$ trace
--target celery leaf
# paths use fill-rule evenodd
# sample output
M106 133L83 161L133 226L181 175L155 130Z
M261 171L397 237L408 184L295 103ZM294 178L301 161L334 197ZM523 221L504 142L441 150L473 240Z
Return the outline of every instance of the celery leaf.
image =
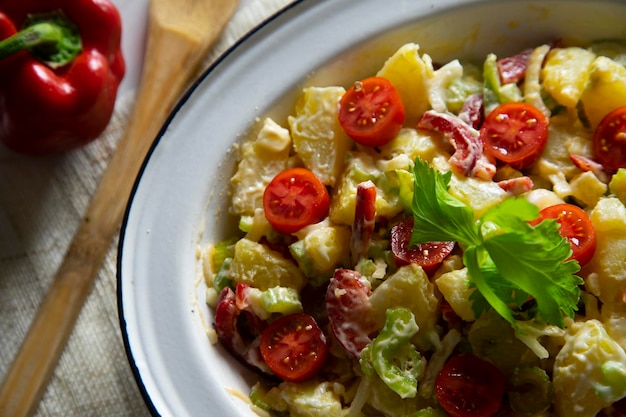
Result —
M464 263L468 269L471 286L477 289L471 296L473 311L477 317L491 307L514 326L515 316L525 302L535 299L537 319L564 328L564 314L573 317L580 294L581 278L575 275L580 268L577 262L569 260L571 248L567 240L560 235L556 221L547 220L533 226L528 222L538 217L538 210L534 205L522 198L510 198L491 208L476 223L472 209L447 193L451 173L442 174L431 168L423 161L417 158L413 171L415 178L413 206L414 225L411 244L432 241L455 240L464 250Z
M452 172L442 174L429 167L428 163L418 158L413 169L415 179L412 209L415 221L410 245L432 241L455 241L462 245L478 244L481 240L474 221L474 215L472 209L447 192Z

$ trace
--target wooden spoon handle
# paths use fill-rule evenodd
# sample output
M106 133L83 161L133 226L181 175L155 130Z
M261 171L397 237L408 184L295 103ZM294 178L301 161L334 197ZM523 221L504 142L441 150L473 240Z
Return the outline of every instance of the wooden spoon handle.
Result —
M70 335L84 303L92 288L105 256L119 227L137 174L152 142L189 79L196 71L191 72L189 68L197 68L208 47L218 36L219 30L208 43L178 31L173 31L160 27L150 27L145 62L149 63L144 69L134 109L127 127L107 168L47 293L42 302L23 342L0 388L0 417L20 417L34 414ZM151 18L150 26L159 25Z

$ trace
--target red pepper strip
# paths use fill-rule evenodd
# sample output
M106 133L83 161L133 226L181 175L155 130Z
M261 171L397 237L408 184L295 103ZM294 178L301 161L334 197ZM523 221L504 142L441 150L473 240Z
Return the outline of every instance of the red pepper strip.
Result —
M482 124L484 120L484 98L482 94L477 93L471 95L465 100L461 109L458 115L459 118L469 125L475 129L479 129Z
M368 180L357 185L354 223L352 227L351 244L351 248L352 261L355 265L361 259L365 258L369 249L375 224L376 204L376 187L373 182Z
M453 168L468 177L477 177L482 179L491 180L495 174L496 168L494 164L490 162L483 153L483 146L478 136L478 132L458 117L451 114L440 113L432 110L427 110L418 123L417 128L431 130L441 133L448 139L449 139L456 150L449 160Z
M580 155L570 155L570 158L574 165L584 172L590 171L601 181L605 183L609 183L610 177L606 172L603 165L587 157Z
M240 293L248 287L244 284L237 285L237 294L229 287L225 287L220 293L215 313L215 322L214 326L220 342L232 356L246 364L258 369L266 373L272 373L270 369L263 360L259 348L259 342L263 324L260 318L248 309L241 309L238 304L243 302L241 298ZM252 340L246 340L240 333L237 325L240 314L244 314L248 322L256 337Z
M371 288L369 282L356 271L345 269L336 269L329 283L325 297L327 314L332 331L340 345L352 356L358 359L362 350L372 341L369 335L378 330L372 312L373 308L369 299Z
M107 0L0 0L0 39L5 39L15 34L27 20L28 15L60 11L77 27L82 43L82 51L67 65L54 69L37 59L28 51L19 52L0 61L0 140L8 147L18 152L30 154L44 154L66 150L84 145L98 137L108 124L113 112L118 86L125 73L125 63L120 49L121 27L121 18L115 6Z
M513 56L500 59L497 61L497 65L502 85L503 84L516 83L522 80L525 76L529 60L534 50L532 49L527 49Z
M522 194L529 191L533 188L534 184L531 178L525 176L514 178L498 181L497 183L503 190L515 196Z

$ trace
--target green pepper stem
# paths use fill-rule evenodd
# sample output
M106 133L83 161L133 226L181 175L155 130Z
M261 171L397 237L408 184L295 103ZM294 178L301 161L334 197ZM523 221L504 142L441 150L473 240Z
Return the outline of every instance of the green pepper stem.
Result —
M7 38L0 41L0 60L24 50L29 51L39 60L54 68L66 65L73 60L82 49L81 39L75 26L60 12L50 13L30 16L24 29Z

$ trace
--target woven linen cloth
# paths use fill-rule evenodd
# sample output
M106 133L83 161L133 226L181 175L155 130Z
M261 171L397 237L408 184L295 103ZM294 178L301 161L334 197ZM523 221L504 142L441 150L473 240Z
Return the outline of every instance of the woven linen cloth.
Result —
M88 205L91 197L123 131L134 101L133 86L118 96L115 113L107 129L98 140L80 149L59 155L40 157L31 157L15 154L0 146L0 376L4 378L15 356ZM106 416L117 417L150 415L136 384L124 350L117 309L116 261L118 237L112 243L92 292L88 298L35 416ZM238 9L204 63L205 68L243 35L291 1L285 0L242 0ZM147 12L147 0L119 0L118 3L141 8L140 12ZM133 31L123 27L123 35ZM145 32L133 35L145 38ZM126 9L120 8L123 17Z

